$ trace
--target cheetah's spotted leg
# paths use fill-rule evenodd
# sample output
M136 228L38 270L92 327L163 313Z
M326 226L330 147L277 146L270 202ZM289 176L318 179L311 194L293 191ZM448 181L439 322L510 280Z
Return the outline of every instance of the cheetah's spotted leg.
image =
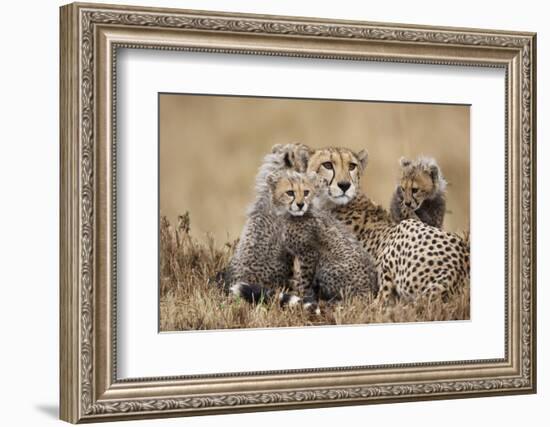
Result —
M394 298L396 294L396 289L393 278L393 274L389 266L383 261L380 266L379 275L379 284L380 284L378 297L376 299L376 304L383 306L391 302Z
M316 254L310 253L305 253L298 256L299 268L299 273L295 279L296 286L296 290L301 293L307 293L313 286L313 281L317 264L317 259Z
M300 306L309 313L320 314L320 310L318 305L316 293L313 284L313 280L317 263L317 258L309 254L296 256L293 271L293 276L291 280L291 290L282 290L279 294L279 305L282 307L287 307L291 308Z
M293 284L293 288L297 291L300 296L292 295L289 300L289 306L296 306L301 303L302 308L308 312L320 315L320 309L318 304L316 291L315 291L313 282L317 265L317 254L305 253L297 256L298 269L294 271Z

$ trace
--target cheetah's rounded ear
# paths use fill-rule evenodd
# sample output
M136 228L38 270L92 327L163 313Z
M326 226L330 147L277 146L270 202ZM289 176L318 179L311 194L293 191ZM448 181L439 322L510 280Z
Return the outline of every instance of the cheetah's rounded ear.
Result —
M313 151L307 146L303 144L297 144L296 153L296 169L301 172L305 172L307 170L309 159Z
M357 153L357 157L361 165L362 169L365 169L367 165L368 161L368 152L365 148Z
M412 161L404 157L401 157L398 162L401 167L404 168L410 166L412 163Z
M284 160L285 167L291 169L289 168L294 168L294 166L296 163L295 155L294 152L288 151L286 151L283 158Z
M275 144L272 148L272 154L281 155L284 157L282 159L286 168L294 168L295 161L294 144Z
M431 164L428 169L428 172L431 178L434 183L438 182L439 178L439 168L437 164Z
M283 144L277 144L273 145L271 150L272 154L276 154L282 152L283 146Z

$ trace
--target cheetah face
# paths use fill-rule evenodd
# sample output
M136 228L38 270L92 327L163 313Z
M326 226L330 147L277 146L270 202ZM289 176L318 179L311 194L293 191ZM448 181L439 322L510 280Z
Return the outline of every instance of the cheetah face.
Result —
M315 176L293 172L285 172L283 173L273 174L268 177L268 183L271 188L273 204L277 213L281 215L287 213L294 217L303 216L309 209L316 194Z
M368 154L365 149L357 153L344 148L327 148L316 151L310 156L307 169L309 173L315 173L326 182L327 187L327 191L326 195L329 201L337 205L345 205L351 201L356 195L358 190L360 179L363 173L367 163Z
M433 159L424 158L420 158L414 161L402 158L398 161L401 167L401 175L397 190L401 196L403 208L413 210L419 209L425 200L433 198L438 191L443 191L446 184L440 173L439 168Z
M407 209L415 210L419 209L430 193L430 189L425 188L430 186L425 180L424 177L420 176L413 180L401 180L398 190L402 197L402 206Z

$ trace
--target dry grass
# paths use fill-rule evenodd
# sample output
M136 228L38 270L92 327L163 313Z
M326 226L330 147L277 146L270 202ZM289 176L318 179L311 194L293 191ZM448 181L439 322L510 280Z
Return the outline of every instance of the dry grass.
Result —
M212 280L227 264L236 242L217 247L212 237L208 237L203 244L189 235L190 228L189 215L179 216L177 227L173 228L165 217L161 220L160 257L160 331L168 331L252 328L379 323L458 320L469 319L470 308L469 297L469 288L453 296L446 302L429 302L424 300L414 303L399 302L384 308L377 305L369 298L355 298L344 301L336 306L321 305L321 315L310 314L299 308L282 308L274 301L253 306L242 300L228 295Z

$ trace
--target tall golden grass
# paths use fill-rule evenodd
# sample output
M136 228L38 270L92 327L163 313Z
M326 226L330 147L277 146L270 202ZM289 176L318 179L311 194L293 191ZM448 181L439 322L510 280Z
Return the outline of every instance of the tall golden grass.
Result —
M228 295L215 279L217 274L225 268L235 247L236 241L231 241L218 246L211 235L199 241L190 234L191 227L189 213L179 216L176 226L172 225L166 217L162 217L160 227L160 331L202 330L248 328L289 327L377 323L464 320L469 319L470 308L469 285L445 302L421 300L414 303L399 301L384 307L378 305L370 298L350 298L336 305L321 304L321 315L310 313L298 307L280 307L276 299L263 304L252 305L238 298Z

